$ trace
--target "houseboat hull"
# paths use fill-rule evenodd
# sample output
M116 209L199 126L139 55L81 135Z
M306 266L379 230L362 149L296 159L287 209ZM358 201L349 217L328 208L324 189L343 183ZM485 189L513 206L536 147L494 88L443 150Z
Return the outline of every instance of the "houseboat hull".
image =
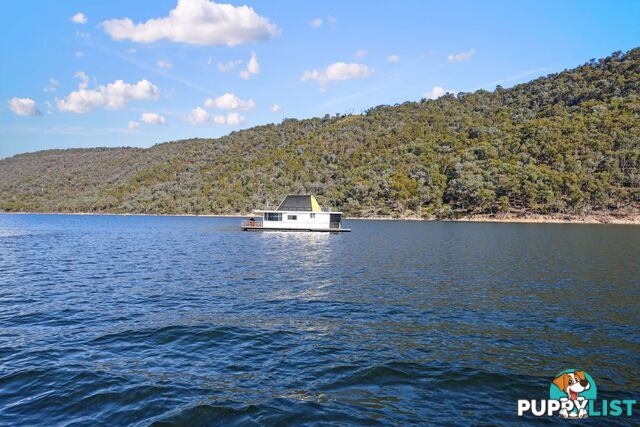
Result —
M276 231L309 232L334 232L332 233L341 232L351 232L351 229L343 228L303 228L273 227L268 227L256 226L244 225L241 227L243 231Z

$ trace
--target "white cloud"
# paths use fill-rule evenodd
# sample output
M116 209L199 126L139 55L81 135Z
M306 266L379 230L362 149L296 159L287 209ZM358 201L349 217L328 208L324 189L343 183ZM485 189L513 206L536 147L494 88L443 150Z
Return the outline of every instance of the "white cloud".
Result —
M433 100L452 92L452 91L445 89L442 87L438 86L434 86L430 91L424 93L424 98Z
M320 18L314 18L308 22L309 25L315 28L318 28L322 26L323 22L324 21Z
M274 113L277 113L281 111L281 106L278 104L274 104L270 107L270 111Z
M391 63L396 63L400 62L400 56L396 54L393 54L387 57L387 61Z
M60 111L68 111L80 114L88 112L97 107L104 107L108 109L120 109L124 107L128 101L132 100L153 99L157 99L159 96L158 88L153 84L145 79L133 84L126 83L122 80L118 80L112 83L106 85L101 85L93 89L86 89L84 86L84 78L78 90L72 92L64 99L56 99L57 106ZM80 74L76 72L76 77Z
M150 124L162 125L166 125L167 123L166 119L162 116L156 113L150 112L144 112L146 113L142 113L140 119L143 123Z
M20 116L37 116L42 115L35 101L29 98L20 98L14 97L7 102L11 111Z
M210 116L208 112L200 107L195 107L187 117L188 122L194 125L203 124L208 122Z
M255 52L252 51L250 59L247 65L247 71L251 74L256 74L260 73L260 66L258 62L257 63L257 58Z
M45 92L56 92L59 82L53 78L50 78L49 81L49 86L46 87L42 90Z
M138 129L140 127L140 123L135 121L129 121L128 125L128 129Z
M471 49L471 50L465 52L461 52L456 54L449 54L448 57L448 61L451 62L460 62L469 60L475 53L475 49Z
M208 57L207 64L210 65L213 63L213 59L211 55Z
M71 17L71 19L74 23L81 24L85 24L87 21L87 17L82 13L77 13Z
M357 63L350 63L338 62L328 66L325 70L306 70L300 78L301 81L316 80L324 89L330 81L337 81L368 77L372 75L374 71L373 69L365 65Z
M161 68L168 69L172 67L173 65L172 63L164 60L160 60L158 61L157 62L157 66Z
M47 110L46 112L47 114L51 114L53 113L53 109L52 105L49 101L45 101L44 104Z
M187 121L193 125L199 125L208 123L219 124L225 124L233 126L239 125L245 123L245 118L234 112L229 113L226 115L212 115L202 108L196 106L187 117Z
M80 38L84 39L88 39L90 38L90 34L86 32L76 31L76 35Z
M236 113L229 113L225 118L226 125L227 124L233 126L239 125L244 123L245 121L244 117L243 117Z
M242 111L251 109L255 107L255 103L252 99L244 100L241 99L232 93L226 93L221 96L214 99L207 99L205 102L205 106L209 108L240 110Z
M246 69L240 72L240 77L244 79L249 79L251 74L259 74L261 70L259 63L258 63L256 55L252 50L250 60L248 61Z
M89 76L85 73L81 71L79 71L74 74L74 77L80 79L81 81L79 84L79 89L85 89L88 87L89 79L90 81Z
M361 58L365 57L368 53L368 51L364 49L357 49L354 54L357 58Z
M267 39L280 33L278 27L267 18L259 15L250 6L241 6L237 7L230 4L218 4L212 1L204 0L178 0L177 6L166 17L151 19L143 23L135 23L129 18L108 20L101 23L101 27L115 40L122 40L127 39L138 42L148 43L163 39L175 42L203 45L225 45L230 46Z
M220 72L227 72L232 70L243 62L242 60L232 60L225 63L218 63L217 66Z
M84 54L85 53L79 51L75 52L75 56L78 58L80 58L84 56Z
M127 53L132 54L133 54L137 53L137 49L135 48L131 48L127 50Z
M336 18L332 16L328 16L327 21L328 21L330 26L332 29L335 28L335 23L336 25L337 20Z

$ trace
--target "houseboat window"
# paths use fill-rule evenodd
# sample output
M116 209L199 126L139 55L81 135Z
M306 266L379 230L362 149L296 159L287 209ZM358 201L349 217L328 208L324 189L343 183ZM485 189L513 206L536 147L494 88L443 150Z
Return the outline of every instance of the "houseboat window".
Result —
M297 220L297 215L288 215L287 219L290 220Z
M282 221L282 215L281 213L271 212L266 212L268 213L264 213L264 219L267 221Z
M310 216L311 219L314 219L315 217L315 213L311 213Z

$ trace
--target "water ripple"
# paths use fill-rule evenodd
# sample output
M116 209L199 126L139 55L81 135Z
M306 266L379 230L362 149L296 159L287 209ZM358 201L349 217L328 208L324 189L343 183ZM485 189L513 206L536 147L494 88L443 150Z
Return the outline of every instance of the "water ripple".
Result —
M600 226L368 222L351 222L351 235L301 233L242 233L237 230L237 219L141 217L0 215L0 424L17 425L286 425L512 424L525 421L514 416L517 398L545 399L551 377L564 367L581 366L597 379L599 396L637 399L640 358L640 300L638 250L640 231L636 227ZM609 419L624 426L629 419Z

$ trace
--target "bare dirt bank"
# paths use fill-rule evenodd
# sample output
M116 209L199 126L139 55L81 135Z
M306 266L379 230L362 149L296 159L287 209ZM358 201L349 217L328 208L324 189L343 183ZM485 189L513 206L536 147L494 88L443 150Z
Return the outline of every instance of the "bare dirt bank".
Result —
M576 215L544 214L508 214L486 215L470 215L443 219L410 217L387 217L347 218L357 220L363 219L372 220L403 220L414 221L433 220L459 222L486 222L509 223L561 223L584 224L621 224L640 225L640 214L616 215L601 213L596 214Z

